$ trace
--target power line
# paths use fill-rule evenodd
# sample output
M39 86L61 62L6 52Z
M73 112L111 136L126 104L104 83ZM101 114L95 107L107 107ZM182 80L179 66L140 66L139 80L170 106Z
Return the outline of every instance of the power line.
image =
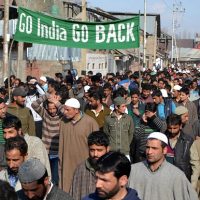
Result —
M168 9L172 10L172 7L169 6L165 0L162 0Z

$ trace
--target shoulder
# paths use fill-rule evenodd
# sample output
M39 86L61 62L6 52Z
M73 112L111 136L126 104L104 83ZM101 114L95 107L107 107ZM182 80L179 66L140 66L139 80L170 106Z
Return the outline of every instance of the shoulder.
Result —
M77 174L78 174L82 171L87 169L86 166L86 161L84 161L78 165L75 171L74 175Z
M31 136L27 134L25 134L24 137L25 141L29 144L31 143L33 146L36 142L38 144L36 145L41 144L43 145L43 143L41 139L35 136Z
M94 123L97 124L96 120L90 116L88 114L84 113L82 118L81 121L90 123Z
M181 138L187 142L187 141L191 143L193 143L193 138L189 135L186 134L182 132L181 134Z
M73 200L73 198L67 193L60 189L56 186L54 185L50 193L49 194L49 195L51 198L51 195L53 200ZM55 194L56 196L57 197L53 197ZM50 198L48 198L50 199L52 199Z
M134 172L138 171L136 170L141 170L143 168L147 168L144 162L146 161L143 162L139 162L131 165L131 173Z
M132 121L132 117L126 113L124 113L124 118L125 116L126 120L128 120Z
M96 193L91 193L93 194L90 194L82 199L83 200L100 200L100 199L97 195Z
M123 199L126 200L139 200L138 194L137 191L131 188L127 188L128 193L127 194L125 198Z
M164 169L162 170L167 172L165 173L171 172L170 174L173 179L185 178L187 179L184 173L184 172L174 165L170 163L165 160L163 164L163 167L160 169Z
M6 180L5 175L6 177L7 172L7 171L8 170L4 169L0 171L0 180Z

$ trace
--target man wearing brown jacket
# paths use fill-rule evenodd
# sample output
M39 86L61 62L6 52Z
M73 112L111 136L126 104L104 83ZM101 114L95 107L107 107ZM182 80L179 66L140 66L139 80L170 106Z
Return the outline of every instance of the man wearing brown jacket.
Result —
M88 152L87 137L91 132L99 130L99 126L95 120L86 114L82 113L80 110L80 104L78 100L74 98L66 100L64 107L65 111L64 112L65 118L62 119L60 127L59 150L59 184L60 188L66 192L69 192L74 172L78 165L86 159L88 158Z

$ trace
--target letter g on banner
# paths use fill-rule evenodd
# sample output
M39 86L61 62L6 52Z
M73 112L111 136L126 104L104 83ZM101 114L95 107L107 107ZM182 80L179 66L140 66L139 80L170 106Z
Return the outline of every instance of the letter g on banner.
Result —
M26 32L27 34L31 34L32 32L32 17L30 16L26 16L26 15L25 13L21 13L20 17L19 18L19 31L22 32Z

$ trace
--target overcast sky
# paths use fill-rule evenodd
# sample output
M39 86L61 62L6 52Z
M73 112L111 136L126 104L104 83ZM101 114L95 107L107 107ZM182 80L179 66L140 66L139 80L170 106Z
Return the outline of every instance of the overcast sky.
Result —
M178 28L176 29L176 33L177 33L179 37L183 38L193 38L196 32L200 34L200 0L182 0L182 8L178 6L180 2L181 1L173 0L146 0L147 4L147 12L149 13L153 13L160 14L161 16L161 29L167 31L170 35L172 28L172 18L173 4L174 2L177 6L175 7L182 11L185 9L185 12L182 12L176 15L177 17L177 22ZM143 13L144 11L144 0L88 0L87 2L88 6L93 7L98 7L106 11L132 12L139 12Z

